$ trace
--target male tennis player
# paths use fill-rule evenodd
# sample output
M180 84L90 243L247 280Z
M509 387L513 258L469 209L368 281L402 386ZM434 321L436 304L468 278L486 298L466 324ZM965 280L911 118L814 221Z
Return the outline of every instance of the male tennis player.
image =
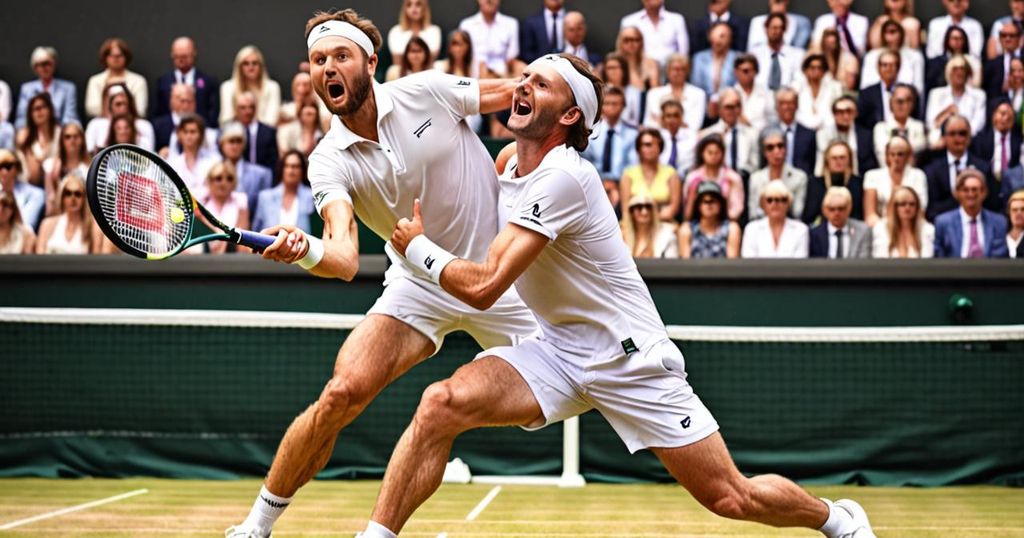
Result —
M488 349L448 379L431 385L425 392L415 416L392 456L370 524L362 536L369 538L392 537L439 485L455 436L480 426L517 425L533 430L595 408L602 413L632 452L645 448L652 450L672 475L704 505L718 515L772 525L818 528L828 537L874 537L863 509L856 502L818 500L787 479L772 474L748 479L737 471L711 414L687 383L683 356L669 337L625 244L595 168L579 156L600 110L600 83L582 60L564 54L543 56L528 67L516 89L508 127L516 136L517 152L500 178L501 192L497 208L505 227L491 244L485 262L467 261L427 238L418 202L412 220L400 219L390 241L393 247L459 300L482 310L492 305L514 284L539 321L540 331L516 345Z
M288 263L296 262L320 276L353 279L359 262L355 215L381 237L388 239L400 215L411 215L414 198L424 198L436 201L423 215L424 225L443 248L464 258L482 261L499 228L495 213L499 185L493 162L478 137L461 121L467 116L510 108L515 81L479 81L430 71L381 85L373 81L381 39L378 28L349 9L332 14L318 13L305 25L313 87L334 114L331 129L310 156L309 175L317 208L325 222L323 241L309 237L293 226L276 226L263 231L279 237L264 253L264 257ZM339 431L357 417L384 387L439 348L446 334L460 329L468 332L483 348L507 344L536 330L536 320L514 293L505 294L485 313L458 302L388 247L393 264L385 275L385 290L366 317L347 338L338 354L334 374L316 402L294 420L283 438L265 482L245 522L227 530L226 536L265 537L299 488L324 467L332 453Z

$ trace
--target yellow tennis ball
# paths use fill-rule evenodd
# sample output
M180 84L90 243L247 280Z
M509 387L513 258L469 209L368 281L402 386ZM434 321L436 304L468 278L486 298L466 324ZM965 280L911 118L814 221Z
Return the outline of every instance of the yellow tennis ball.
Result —
M172 222L176 224L182 222L185 218L185 214L183 210L176 207L171 209L170 214L170 218Z

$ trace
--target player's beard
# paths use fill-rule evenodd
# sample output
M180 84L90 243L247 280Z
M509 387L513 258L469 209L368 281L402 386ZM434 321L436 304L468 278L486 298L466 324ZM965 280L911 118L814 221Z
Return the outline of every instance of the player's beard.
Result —
M324 92L327 96L321 95L321 98L331 113L342 117L350 115L362 107L369 95L371 87L371 76L365 73L365 64L364 68L357 79L351 81L351 86L345 88L349 95L344 104L340 107L335 107L330 99L325 87Z
M562 113L551 109L534 109L532 116L525 125L513 126L511 118L507 125L508 129L519 138L528 139L541 139L547 136L557 123Z

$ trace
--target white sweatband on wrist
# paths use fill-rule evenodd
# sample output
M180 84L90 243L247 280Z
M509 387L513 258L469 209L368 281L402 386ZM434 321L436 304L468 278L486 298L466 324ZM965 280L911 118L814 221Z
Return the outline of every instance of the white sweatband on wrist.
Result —
M308 246L307 253L300 259L294 262L304 269L309 270L318 264L322 259L325 252L325 248L322 240L304 233Z
M444 268L457 257L434 243L426 236L421 234L414 238L407 247L405 257L414 265L427 273L433 282L440 284L440 277Z

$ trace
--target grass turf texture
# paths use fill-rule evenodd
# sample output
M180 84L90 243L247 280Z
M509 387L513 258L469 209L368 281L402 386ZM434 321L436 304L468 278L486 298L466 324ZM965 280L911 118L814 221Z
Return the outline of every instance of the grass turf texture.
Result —
M681 487L669 485L616 485L594 484L581 489L560 489L552 487L503 486L500 493L473 522L465 519L494 486L485 485L445 485L416 513L401 536L436 537L445 532L449 538L513 536L526 537L632 537L815 537L819 533L796 529L776 529L722 519L704 510ZM187 536L217 536L229 525L240 521L247 514L261 483L255 480L209 481L146 479L110 480L0 479L0 525L143 488L149 493L0 531L2 537L80 536L84 537ZM880 538L995 538L1024 537L1024 490L983 486L926 489L922 488L808 487L813 494L833 498L851 497L863 503ZM317 481L305 487L274 529L276 537L323 536L350 536L364 527L380 484L375 481Z

